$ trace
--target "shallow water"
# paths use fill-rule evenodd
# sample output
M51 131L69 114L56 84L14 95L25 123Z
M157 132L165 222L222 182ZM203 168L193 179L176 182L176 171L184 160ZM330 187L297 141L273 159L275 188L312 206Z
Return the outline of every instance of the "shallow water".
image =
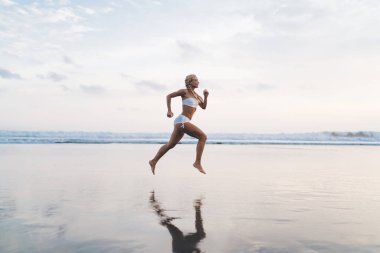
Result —
M61 144L32 145L0 145L0 252L173 252L231 252L290 253L380 252L380 155L380 147L356 146L240 145L206 145L204 157L204 166L208 174L204 176L191 167L195 153L195 145L178 145L165 156L157 166L156 176L151 175L147 160L155 154L159 145L139 145L125 144L95 145Z

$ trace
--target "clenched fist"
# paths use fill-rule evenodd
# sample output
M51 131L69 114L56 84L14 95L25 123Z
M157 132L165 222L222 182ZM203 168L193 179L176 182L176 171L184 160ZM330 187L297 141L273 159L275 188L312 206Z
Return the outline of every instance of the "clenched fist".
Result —
M171 116L172 118L174 114L172 113L174 112L169 111L167 113L167 117L171 118Z

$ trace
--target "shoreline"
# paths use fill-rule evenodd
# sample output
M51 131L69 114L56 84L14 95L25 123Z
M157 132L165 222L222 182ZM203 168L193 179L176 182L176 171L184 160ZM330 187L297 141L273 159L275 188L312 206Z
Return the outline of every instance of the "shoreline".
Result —
M327 145L380 146L380 132L329 132L289 133L265 134L243 133L208 133L207 144L212 145ZM0 144L30 144L28 143L43 144L49 143L58 144L109 144L113 143L128 144L165 144L170 138L170 133L125 133L103 132L53 132L43 131L39 132L17 131L0 131ZM195 144L197 140L189 136L185 135L180 142L180 144Z
M208 145L216 145L239 146L246 146L277 145L300 146L380 146L380 142L371 143L367 142L267 142L265 141L261 142L255 141L243 143L241 142L217 142L219 141L211 142L213 141L205 143ZM62 145L67 144L78 144L82 145L89 144L94 144L98 145L107 144L129 144L144 145L148 144L157 145L162 145L167 143L166 141L148 142L135 142L131 141L117 142L96 142L86 141L88 142L80 141L47 142L1 142L0 140L0 145L23 145L23 144L27 145L36 144L40 145L53 144L58 144ZM190 141L186 142L179 142L178 145L194 145L198 142L194 141Z

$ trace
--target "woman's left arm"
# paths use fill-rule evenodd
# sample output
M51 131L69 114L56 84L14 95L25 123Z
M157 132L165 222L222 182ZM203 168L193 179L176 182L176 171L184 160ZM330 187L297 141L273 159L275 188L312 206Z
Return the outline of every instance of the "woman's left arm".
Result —
M209 93L207 89L206 89L203 91L204 97L203 101L201 101L200 106L202 109L206 109L207 105L207 100Z

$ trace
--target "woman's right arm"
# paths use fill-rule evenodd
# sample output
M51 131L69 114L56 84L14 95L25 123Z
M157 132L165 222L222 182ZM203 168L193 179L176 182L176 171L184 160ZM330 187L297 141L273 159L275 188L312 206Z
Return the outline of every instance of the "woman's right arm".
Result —
M168 94L166 98L168 111L167 113L167 117L171 118L172 116L173 118L173 113L171 109L171 99L178 96L182 96L181 97L185 95L186 93L187 92L183 89L182 89L180 90L179 90L175 92Z

